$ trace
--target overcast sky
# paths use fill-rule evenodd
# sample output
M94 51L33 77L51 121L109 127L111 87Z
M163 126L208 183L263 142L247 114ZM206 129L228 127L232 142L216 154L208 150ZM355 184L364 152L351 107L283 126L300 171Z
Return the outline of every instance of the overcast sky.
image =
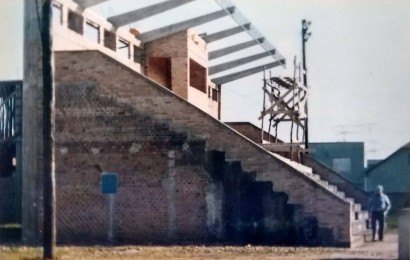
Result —
M310 130L310 141L364 141L368 159L383 158L410 140L410 1L401 0L241 0L234 0L235 3L246 16L277 48L287 59L287 69L276 68L271 72L276 76L289 76L293 74L292 60L296 54L300 60L301 51L300 40L301 20L305 18L312 21L311 30L313 34L307 44L307 57L309 84L311 91L309 102ZM22 0L0 0L0 34L3 38L0 42L0 80L22 79ZM262 73L224 85L223 93L222 120L227 121L249 121L259 126L258 117L262 107ZM112 5L103 5L93 8L105 15L114 15L122 10ZM190 12L182 10L180 14L169 13L179 19L186 19ZM110 2L125 3L125 0L116 0ZM224 26L219 22L221 26L213 27L216 31ZM146 3L159 2L155 1L141 1ZM204 30L204 27L199 27L198 31ZM139 27L148 26L141 23ZM212 0L196 0L200 2Z
M309 102L310 128L310 141L364 141L368 158L383 158L410 140L410 1L370 0L346 0L342 1L328 0L319 1L293 0L264 0L260 1L236 0L239 7L275 44L287 59L289 70L293 55L300 55L300 23L303 17L312 21L311 30L313 34L307 44L307 52L308 74L311 92ZM236 90L244 95L237 97L243 102L250 99L252 103L257 103L256 108L260 111L261 94L254 96L250 87L236 88L232 85L228 87L230 94ZM240 112L235 116L232 100L224 98L229 105L224 112L224 116L238 118L246 115ZM251 114L246 114L250 121L257 122Z

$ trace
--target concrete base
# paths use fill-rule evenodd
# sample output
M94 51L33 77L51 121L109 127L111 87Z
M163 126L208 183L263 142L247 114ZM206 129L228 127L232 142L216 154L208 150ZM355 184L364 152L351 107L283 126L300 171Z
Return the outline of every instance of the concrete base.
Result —
M399 219L399 234L398 249L399 259L402 260L406 260L410 259L410 208L406 208L401 211L401 213Z

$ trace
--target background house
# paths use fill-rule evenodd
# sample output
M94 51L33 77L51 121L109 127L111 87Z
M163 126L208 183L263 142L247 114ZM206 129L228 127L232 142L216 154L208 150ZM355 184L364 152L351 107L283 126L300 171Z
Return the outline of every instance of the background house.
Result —
M364 169L364 142L327 142L323 143L311 143L310 146L311 151L310 153L311 157L317 160L332 169L336 172L342 175L354 184L363 187L364 179L363 175Z
M365 187L366 191L373 191L377 185L383 185L385 191L389 196L392 202L392 210L396 211L402 207L410 196L410 142L401 147L385 159L368 169L365 173Z

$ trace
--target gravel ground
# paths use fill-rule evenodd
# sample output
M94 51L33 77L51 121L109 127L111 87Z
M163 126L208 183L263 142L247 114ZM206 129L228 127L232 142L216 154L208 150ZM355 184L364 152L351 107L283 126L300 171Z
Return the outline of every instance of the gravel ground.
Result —
M252 259L264 260L273 259L292 259L299 260L306 259L310 260L317 259L323 260L332 259L397 259L397 234L387 234L384 242L372 242L366 243L363 247L355 249L326 248L280 247L256 246L249 245L244 247L222 246L214 246L210 247L200 246L169 246L165 247L157 246L132 246L110 247L97 246L91 247L58 247L58 259L92 260L97 259L111 259L115 260L122 259L126 260L137 259L145 259L149 260L160 259L207 259L226 260L239 259L237 260ZM41 249L39 248L0 246L0 259L9 260L34 260L41 259Z

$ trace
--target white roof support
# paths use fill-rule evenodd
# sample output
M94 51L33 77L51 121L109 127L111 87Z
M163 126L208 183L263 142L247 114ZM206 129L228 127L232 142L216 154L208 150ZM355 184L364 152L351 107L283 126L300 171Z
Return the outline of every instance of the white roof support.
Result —
M261 39L253 40L235 45L212 51L208 53L208 59L211 60L216 59L223 56L242 50L256 45L259 44L264 41L264 38L259 38Z
M209 67L209 75L211 75L224 71L231 69L235 67L240 66L253 61L266 57L271 55L271 52L263 52L261 53L246 57L235 60L221 64ZM274 52L274 50L271 51Z
M221 18L231 13L234 13L235 9L234 7L231 7L226 10L217 11L212 13L201 16L188 20L177 23L150 31L141 34L138 38L144 43L153 41L167 36L199 25Z
M144 19L155 15L169 10L185 4L195 1L196 0L171 0L152 5L139 9L110 17L107 20L113 24L114 26L119 27L135 22L139 21Z
M238 24L245 24L249 23L249 20L238 10L234 13L229 13L232 19ZM248 34L255 40L256 40L263 37L263 36L254 26L248 30L247 31ZM231 0L215 0L221 7L222 8L228 12L228 8L229 8L234 5L233 4ZM269 41L266 40L260 44L263 49L268 52L271 50L276 49ZM279 61L284 61L285 59L279 52L275 52L272 56L274 60ZM285 66L285 62L283 62L282 65Z
M251 25L250 23L239 26L211 34L208 35L206 34L201 37L208 43L215 41L220 40L227 37L243 32L250 29Z
M263 65L249 69L234 73L216 78L212 79L212 82L216 84L217 85L221 85L235 80L249 76L262 71L266 70L285 64L285 60L282 60Z
M85 8L89 8L89 7L103 3L108 1L110 0L74 0L74 2L75 2L79 5L85 9Z

